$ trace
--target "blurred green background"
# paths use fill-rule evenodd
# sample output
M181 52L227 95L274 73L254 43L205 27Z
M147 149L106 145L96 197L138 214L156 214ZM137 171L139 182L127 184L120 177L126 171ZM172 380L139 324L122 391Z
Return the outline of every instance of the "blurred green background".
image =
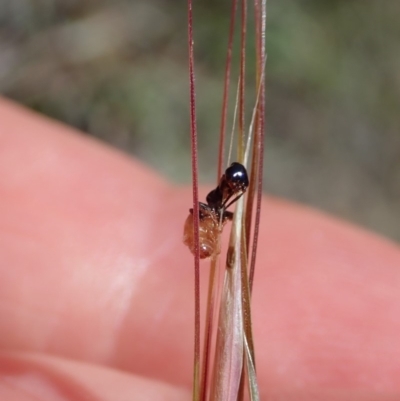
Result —
M268 0L267 127L265 186L267 192L306 203L359 223L400 241L400 1L381 0ZM190 157L188 91L186 2L174 0L0 0L0 83L1 93L51 117L61 120L137 156L177 182L190 183ZM229 1L195 0L195 34L200 164L202 180L214 181L222 88L230 8ZM254 88L250 82L247 90L249 107L254 103ZM249 55L253 46L249 43Z

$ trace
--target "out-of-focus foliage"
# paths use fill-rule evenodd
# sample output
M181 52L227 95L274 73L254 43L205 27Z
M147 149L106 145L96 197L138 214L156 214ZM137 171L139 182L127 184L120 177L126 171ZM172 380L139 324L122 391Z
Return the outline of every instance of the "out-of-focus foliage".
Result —
M268 6L267 120L268 126L266 153L266 188L268 192L298 200L356 221L400 240L400 50L400 2L368 0L270 0ZM30 107L88 132L136 155L177 181L189 182L189 146L186 2L174 0L39 0L3 0L0 4L0 87L2 93ZM230 11L229 1L209 1L195 2L195 32L198 114L200 138L200 160L203 177L214 180L222 87ZM249 42L248 105L253 106L255 89L251 77L253 44ZM236 83L233 79L232 100Z

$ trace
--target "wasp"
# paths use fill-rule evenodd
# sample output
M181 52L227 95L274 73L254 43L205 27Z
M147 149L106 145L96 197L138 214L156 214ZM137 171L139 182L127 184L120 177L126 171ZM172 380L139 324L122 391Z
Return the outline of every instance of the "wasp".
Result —
M233 162L226 170L219 181L218 186L207 195L206 199L206 203L199 202L199 233L200 259L203 259L220 254L220 236L226 223L233 218L233 213L226 209L235 202L246 192L249 182L246 168L241 164L237 162ZM184 227L184 242L189 248L194 255L193 213L193 209L190 209Z

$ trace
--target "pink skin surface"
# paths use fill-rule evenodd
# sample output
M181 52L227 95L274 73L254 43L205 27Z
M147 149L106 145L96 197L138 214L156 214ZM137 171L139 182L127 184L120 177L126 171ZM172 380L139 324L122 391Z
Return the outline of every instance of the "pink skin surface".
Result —
M193 264L191 255L182 242L183 223L191 206L191 189L174 186L140 163L69 128L34 114L3 99L0 107L0 400L79 400L100 401L141 400L189 400L192 375L193 325ZM389 241L317 212L276 199L265 199L253 302L254 328L260 388L263 400L400 400L400 249ZM208 275L208 263L203 261L203 283Z

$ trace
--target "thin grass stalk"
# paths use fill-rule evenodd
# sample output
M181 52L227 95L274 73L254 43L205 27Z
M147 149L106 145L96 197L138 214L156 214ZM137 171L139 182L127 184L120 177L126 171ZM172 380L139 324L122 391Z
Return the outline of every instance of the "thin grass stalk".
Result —
M221 303L212 391L212 400L236 401L244 399L245 382L247 383L250 399L254 401L259 401L259 395L256 377L250 301L251 295L249 280L248 261L247 251L249 242L252 216L252 207L249 207L245 218L243 212L244 202L242 198L238 204L231 236L223 294ZM259 163L261 159L260 150L264 148L259 146L263 139L261 132L261 122L263 118L258 115L263 108L258 105L259 98L257 92L257 100L254 116L256 137L252 143L251 138L253 133L251 127L245 151L244 146L245 141L244 122L245 118L244 101L246 29L247 9L246 0L242 0L241 56L240 61L239 92L239 122L238 159L243 160L244 155L249 153L251 142L253 146L251 178L253 188L247 202L252 204L256 193L259 194ZM263 68L257 63L257 88L262 92L264 91L263 80ZM257 60L263 60L264 52L260 53L260 45L264 42L259 39L256 46L257 52ZM256 31L261 32L259 22ZM256 9L255 14L259 16L260 12Z
M246 239L244 234L242 238L241 268L242 296L243 321L244 335L247 340L248 345L252 359L254 360L254 346L252 330L251 311L250 295L248 277L248 259L246 245ZM243 233L245 234L244 230L245 228L245 224L243 224ZM245 220L242 222L245 223Z
M260 83L261 87L260 100L258 105L259 109L259 135L257 135L257 146L259 154L257 178L258 178L257 188L256 209L254 230L250 263L249 276L250 293L253 287L258 243L261 212L262 195L263 177L264 157L265 127L265 66L263 65L266 61L266 29L267 7L267 0L261 0L261 10L257 19L261 21L260 34L261 39L258 51L259 55L258 63L262 63L261 71L260 73L262 78ZM257 4L260 0L256 0Z
M247 268L248 264L242 266L242 300L243 316L244 338L244 354L245 368L242 372L242 380L243 385L241 389L241 393L239 394L240 400L244 399L244 383L247 381L250 398L253 401L259 400L258 389L255 366L255 354L253 337L251 313L251 296L248 278L248 272ZM243 238L243 242L245 245L245 238Z
M193 224L194 246L195 254L194 258L195 294L195 325L194 348L193 386L193 401L199 401L200 397L200 306L200 258L199 235L199 207L198 184L198 155L197 151L198 147L196 116L195 81L194 65L193 32L193 13L192 0L188 0L188 30L189 64L190 98L191 141L192 175L193 203Z
M232 229L225 278L223 293L221 301L216 349L216 355L211 400L218 400L237 401L239 393L243 394L241 383L243 368L243 333L243 311L242 296L243 284L242 280L244 267L244 275L247 283L247 260L244 237L243 210L243 198L238 204ZM239 128L238 151L238 160L243 160L245 140L245 82L246 46L247 6L247 0L241 0L241 40L239 90ZM246 318L246 327L248 322Z
M242 198L238 201L232 228L229 245L223 291L221 300L216 347L216 352L213 375L213 381L211 391L211 401L237 401L241 374L243 367L243 315L242 310L241 255L241 246L243 211L244 207L243 205L244 199Z
M233 141L236 125L237 120L238 108L240 89L240 75L239 75L236 93L235 108L234 106L233 120L232 127L230 135L229 147L228 156L228 166L230 163L230 161L232 153L233 145Z
M248 273L247 269L248 263L247 255L246 236L245 228L246 226L246 222L245 218L242 222L243 226L242 228L243 232L241 239L242 249L240 257L241 257L241 271L242 297L243 328L243 333L244 337L243 340L246 344L246 337L251 337L252 350L254 354L251 327L250 295L249 293L248 280ZM243 367L242 370L238 395L238 401L242 401L244 398L246 378L246 371ZM244 358L246 358L246 351L244 348Z
M250 170L251 171L249 185L247 192L248 201L246 204L245 230L246 236L246 249L250 250L250 242L252 225L254 205L254 201L257 189L257 175L259 159L258 147L254 145L258 142L257 133L259 131L259 127L258 112L254 115L255 123L253 129L254 143L252 147L252 154L250 160L251 165Z
M257 89L257 101L254 110L255 113L254 118L254 146L252 147L251 168L252 173L248 190L248 199L252 199L246 204L246 243L249 250L250 243L252 220L254 205L253 198L254 200L258 182L257 177L259 158L259 147L256 145L259 143L260 127L260 113L259 100L261 87L260 87L263 76L263 60L260 53L262 44L261 31L261 12L259 0L254 0L255 37L256 43L255 49L256 51L256 74L255 85Z
M228 104L228 100L230 84L232 57L233 39L234 35L238 0L233 0L231 10L230 26L229 30L228 47L226 59L224 87L223 93L222 112L219 140L218 166L217 171L217 184L222 175L224 166L224 158ZM203 365L201 381L200 396L201 401L206 401L207 395L207 389L209 372L210 352L212 336L212 327L214 319L215 294L216 290L215 285L215 278L218 258L214 257L211 261L207 307L204 344L203 353Z
M232 5L231 14L228 43L228 47L226 59L225 72L224 86L222 108L222 113L220 129L219 144L218 164L217 175L217 183L222 175L224 166L225 138L226 138L227 111L228 113L228 99L229 93L231 72L232 56L233 40L235 28L236 17L238 0L233 0Z
M202 369L200 391L200 401L206 401L207 397L208 381L209 377L210 357L212 337L213 331L214 313L216 293L216 278L219 258L218 255L214 255L211 259L210 268L210 273L208 287L207 310L206 314L205 329L204 341L203 348L203 352Z
M265 89L262 62L265 58L265 34L266 0L262 0L260 12L259 0L255 0L256 30L257 42L256 46L257 64L256 82L261 94L257 94L257 101L251 127L254 121L254 141L252 127L246 144L245 121L245 82L247 19L247 0L241 0L241 34L240 69L238 89L238 112L239 116L238 151L238 160L243 162L247 158L252 143L251 188L247 202L251 204L244 214L244 198L239 199L232 226L219 317L216 344L216 352L209 399L213 401L237 401L243 399L246 382L251 401L259 401L259 396L256 377L250 303L252 282L254 275L255 255L257 244L261 202L262 162L264 133ZM202 373L200 382L200 293L199 256L199 219L197 157L197 134L195 110L195 82L194 73L192 1L188 1L189 60L192 152L193 188L193 202L195 265L195 343L193 401L207 401L208 389L210 351L212 341L216 286L215 282L218 256L213 257L211 263L203 355ZM226 66L226 74L223 100L219 155L218 180L222 174L224 155L227 108L231 65L233 34L236 16L237 0L233 0ZM248 255L254 197L257 193L257 200L255 226L254 230L250 272Z
M258 400L259 396L255 371L255 354L252 327L251 314L251 294L249 282L248 260L247 255L243 257L242 268L242 301L245 349L245 362L246 369L243 369L241 381L241 386L238 401L244 400L244 389L245 377L247 377L247 383L251 400ZM250 242L254 200L257 188L257 179L259 156L258 138L260 135L258 120L259 107L258 106L261 87L261 81L263 78L263 68L257 64L256 81L257 95L252 118L250 125L245 154L246 161L251 148L252 150L250 184L248 189L248 193L244 226L243 249L248 249ZM255 16L258 17L257 9L255 3ZM259 58L258 47L256 44L257 58ZM260 32L256 25L256 31Z
M246 367L246 371L248 379L248 385L249 389L250 401L259 401L260 399L257 381L255 368L254 361L255 360L250 357L250 351L246 338L245 339L245 353Z
M240 61L239 104L239 130L238 153L238 160L243 160L244 149L245 143L245 86L246 78L245 80L246 68L246 48L247 26L247 0L241 0L241 28Z
M250 401L259 401L259 394L256 376L254 346L252 333L250 301L252 284L254 279L255 255L257 248L259 229L261 205L262 189L263 154L264 150L264 124L265 100L264 71L266 58L265 55L265 36L266 2L261 7L261 11L257 0L255 0L256 40L257 74L256 84L261 93L257 93L255 135L253 146L252 159L252 168L250 184L252 188L249 192L245 222L248 232L246 236L246 244L249 244L252 214L252 206L255 193L255 183L257 179L257 200L255 226L255 233L253 236L252 260L250 264L249 280L243 277L243 299L245 356L245 372L247 373ZM243 392L239 395L243 400ZM248 323L246 326L246 317L248 317ZM248 305L248 312L245 311ZM242 380L245 373L243 372Z
M250 249L250 240L251 236L252 220L254 205L254 198L256 193L257 187L257 168L259 161L259 149L256 145L258 141L259 129L259 117L258 96L258 92L257 94L257 103L255 106L254 125L253 130L254 142L252 147L251 168L251 176L248 191L248 197L249 201L246 206L246 239L247 249ZM260 31L259 27L257 6L256 5L257 1L255 1L255 7L256 43L256 57L257 61L256 66L256 84L257 92L260 84L260 75L259 77L260 69L258 63L259 54L258 53L259 45L258 47L259 38L258 36Z

